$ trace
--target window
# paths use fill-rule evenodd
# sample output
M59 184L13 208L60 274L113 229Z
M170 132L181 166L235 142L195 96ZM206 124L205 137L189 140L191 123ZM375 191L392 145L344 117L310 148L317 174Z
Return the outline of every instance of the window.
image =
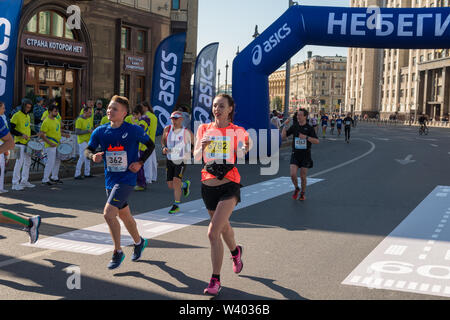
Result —
M51 22L50 21L51 17L50 12L46 11L44 12L40 12L39 15L39 31L37 31L41 34L48 35L50 34L50 26Z
M180 0L172 0L172 9L175 10L179 10L180 8Z
M130 41L131 29L126 27L122 27L121 30L121 49L130 50Z
M62 38L64 34L64 18L54 12L52 12L52 20L53 18L52 25L52 35Z
M417 61L417 58L415 57L413 57L413 66L415 66Z
M129 97L130 80L130 76L128 75L121 75L120 82L120 95L122 96Z
M26 27L26 31L30 33L37 33L41 35L57 37L60 38L75 39L74 33L68 28L66 23L67 21L65 17L56 12L50 11L43 11L34 15L28 22Z
M145 52L146 50L146 41L145 37L146 33L145 31L138 31L137 34L137 51L141 52Z

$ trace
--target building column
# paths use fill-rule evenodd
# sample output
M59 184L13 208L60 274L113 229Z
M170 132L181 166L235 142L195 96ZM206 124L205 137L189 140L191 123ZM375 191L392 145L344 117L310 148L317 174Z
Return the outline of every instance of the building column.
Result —
M443 78L442 86L442 91L443 99L441 107L441 118L449 113L449 96L447 88L449 83L449 76L448 67L443 67L442 74L442 80Z
M427 113L427 104L430 94L431 89L430 86L430 79L429 70L425 70L425 74L423 84L423 92L422 109L422 113Z

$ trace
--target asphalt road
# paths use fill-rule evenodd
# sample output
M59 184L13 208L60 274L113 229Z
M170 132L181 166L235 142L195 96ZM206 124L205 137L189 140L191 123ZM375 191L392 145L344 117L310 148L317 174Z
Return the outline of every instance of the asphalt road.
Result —
M431 128L428 136L419 136L416 127L381 127L360 123L352 132L352 143L346 144L342 137L328 135L313 147L314 168L309 171L308 176L323 180L307 187L306 202L292 200L291 183L283 183L275 190L282 194L273 198L267 197L258 202L235 211L231 218L237 242L244 246L244 269L240 275L234 275L229 254L226 249L221 277L223 289L218 299L262 300L267 299L446 299L441 295L347 285L342 283L363 260L438 186L450 186L450 129ZM0 226L0 299L212 299L202 294L211 274L210 249L207 234L208 221L199 219L193 224L189 222L190 211L182 211L183 215L169 218L181 228L153 237L139 262L130 262L132 247L125 247L126 259L119 269L110 272L106 267L112 252L97 255L24 245L29 237L18 228ZM10 192L0 197L1 209L22 213L28 216L39 214L43 218L40 241L103 224L102 210L105 200L104 181L102 175L94 178L81 181L67 179L59 187L46 187L39 185L34 189L18 192ZM165 183L165 170L160 167L158 182L151 185L147 191L133 194L130 200L132 211L135 216L171 206L173 198ZM290 147L280 150L280 170L275 176L262 176L258 165L240 165L243 186L257 185L258 191L275 178L289 176ZM188 167L186 175L192 181L191 194L185 203L200 199L200 166ZM65 271L73 265L80 271L80 289L68 289L67 282L72 274ZM164 214L151 213L146 216L164 217ZM443 233L450 233L450 228L444 227ZM445 273L441 277L447 281Z

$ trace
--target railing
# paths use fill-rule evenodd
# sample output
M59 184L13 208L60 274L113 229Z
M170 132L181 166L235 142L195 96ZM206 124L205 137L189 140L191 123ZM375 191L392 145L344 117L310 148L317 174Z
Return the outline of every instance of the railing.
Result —
M370 118L368 119L359 119L358 122L369 123L379 125L388 125L395 126L399 125L416 126L420 126L419 122L417 121L399 120L377 119ZM427 124L428 127L437 127L450 128L450 123L447 121L428 121Z

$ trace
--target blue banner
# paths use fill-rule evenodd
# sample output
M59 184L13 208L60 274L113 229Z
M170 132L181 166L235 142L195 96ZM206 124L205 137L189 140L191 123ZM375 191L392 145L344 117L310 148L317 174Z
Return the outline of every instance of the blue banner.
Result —
M17 43L18 32L20 20L20 16L23 0L0 0L0 101L5 102L6 109L5 114L9 114L13 104L14 92L14 86L15 66Z
M450 7L416 8L388 8L370 7L366 8L346 7L320 7L295 5L291 7L259 36L244 49L233 61L233 95L236 105L235 123L247 129L270 129L269 112L269 93L268 76L283 64L306 45L342 46L349 47L417 49L450 48Z
M186 33L179 33L168 37L160 43L156 51L154 63L152 88L151 103L156 116L158 120L158 125L156 135L161 135L165 126L171 124L170 115L173 110L179 94L180 88L180 84L181 72L186 40Z
M192 115L191 128L193 131L195 122L199 122L199 124L208 123L212 122L211 115L212 104L216 93L216 80L217 58L217 54L219 43L212 43L202 49L197 58L195 67L192 106Z

